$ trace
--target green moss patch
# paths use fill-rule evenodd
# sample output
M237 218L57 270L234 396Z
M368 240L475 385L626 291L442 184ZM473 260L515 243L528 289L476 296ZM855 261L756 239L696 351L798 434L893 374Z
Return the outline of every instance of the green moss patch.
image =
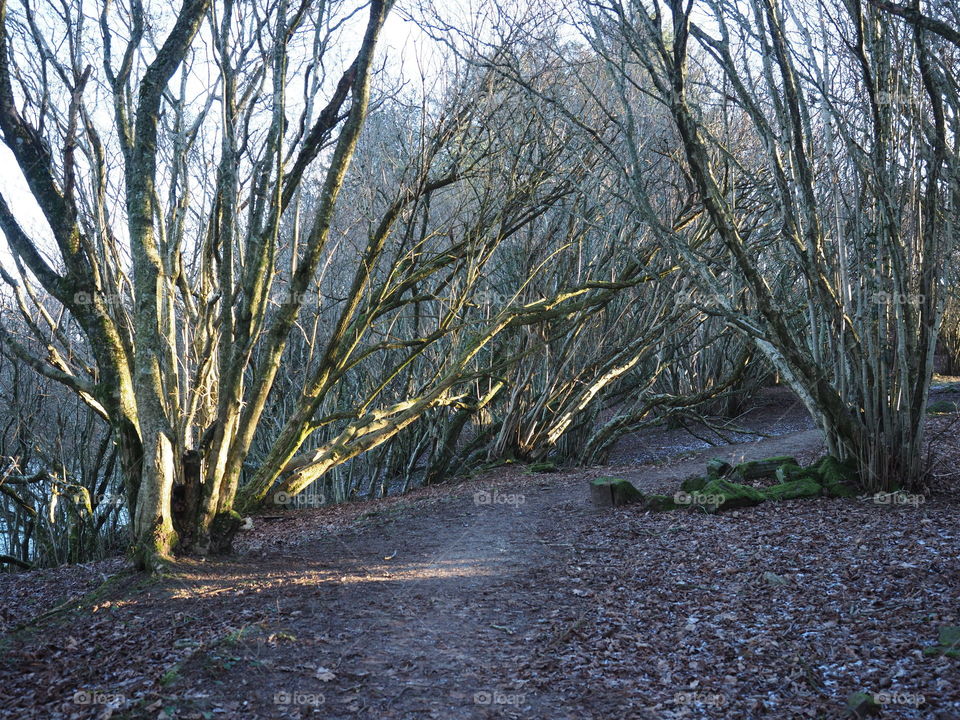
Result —
M954 658L960 658L960 627L956 626L945 626L940 628L938 635L938 644L923 648L923 654L929 656L944 656Z
M770 458L740 463L733 468L730 475L739 479L749 480L775 477L777 470L783 465L798 466L796 459L790 456L776 456Z
M843 498L858 496L856 464L829 456L810 466L802 468L792 456L779 456L760 460L745 462L734 466L717 459L708 462L706 476L691 476L682 481L679 489L673 496L661 495L645 495L625 479L604 477L593 480L591 484L591 495L594 505L600 507L640 504L646 509L654 511L667 511L679 509L696 509L710 513L758 505L763 502L823 497ZM741 480L762 478L777 478L778 483L767 487L754 487Z
M929 414L939 415L942 414L950 414L958 412L958 407L957 403L945 400L941 400L930 404L925 411Z
M645 505L651 509L664 510L683 508L699 509L710 513L757 505L763 502L823 497L852 497L857 495L857 472L853 462L842 462L828 455L813 466L803 467L791 456L779 456L760 460L750 461L733 466L725 465L719 460L708 461L706 477L695 476L685 479L671 502L664 496L653 496L656 500L648 499ZM766 487L754 487L742 481L761 478L776 478L779 483Z

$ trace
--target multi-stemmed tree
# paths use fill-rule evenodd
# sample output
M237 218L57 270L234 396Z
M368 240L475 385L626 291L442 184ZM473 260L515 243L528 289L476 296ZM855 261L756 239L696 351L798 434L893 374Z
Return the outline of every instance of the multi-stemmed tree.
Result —
M785 4L770 0L713 0L703 3L653 1L585 5L581 26L619 91L611 109L621 117L638 208L697 285L705 306L752 339L824 428L831 453L856 461L864 487L875 490L922 483L923 418L944 298L943 288L957 210L956 51L922 23L910 25L862 2ZM664 116L671 119L680 156L671 158L689 182L692 213L664 215L656 187L646 180L652 164L648 150Z
M208 548L237 524L231 513L242 463L278 370L278 361L322 255L342 184L367 112L375 46L391 3L372 1L362 22L347 5L276 2L251 5L192 0L168 16L135 0L128 6L80 3L13 9L0 2L0 129L49 228L49 239L25 228L8 194L0 202L0 225L26 284L37 283L66 309L87 341L84 352L63 355L67 330L49 314L26 343L5 333L4 346L38 370L72 388L110 424L121 452L129 508L143 565L169 553L177 540L172 509L173 487L180 484L195 516L181 526L181 541ZM318 197L281 310L269 313L274 264L282 216L320 157ZM336 40L354 47L338 77L329 75ZM292 102L287 96L295 78L303 92ZM254 369L250 358L260 342L260 360ZM32 353L32 346L47 349L43 361Z

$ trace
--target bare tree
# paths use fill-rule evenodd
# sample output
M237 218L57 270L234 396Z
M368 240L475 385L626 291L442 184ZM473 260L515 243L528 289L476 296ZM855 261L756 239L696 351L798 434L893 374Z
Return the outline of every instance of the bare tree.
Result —
M893 23L868 6L812 3L802 9L766 0L733 3L719 0L698 6L710 19L693 19L691 2L619 3L584 6L588 38L620 86L618 109L625 115L638 208L730 324L748 335L794 389L825 430L831 452L857 462L865 488L880 489L920 483L924 413L943 301L943 284L956 206L955 133L947 131L942 99L951 65L930 48L936 40L928 31ZM643 180L649 165L651 101L669 115L684 157L679 169L688 177L696 209L686 221L659 212L656 191ZM745 308L737 307L722 279L730 272L752 300ZM793 288L782 284L780 270L786 262L794 275Z
M52 322L36 338L52 355L43 363L8 335L6 342L36 369L74 389L110 423L121 450L130 511L143 565L167 555L177 540L170 506L174 485L181 485L196 516L181 523L184 548L193 540L204 550L229 537L238 522L231 510L241 465L276 374L280 356L328 237L333 211L367 111L375 44L391 3L370 2L364 24L347 5L270 3L251 7L188 0L173 16L151 16L139 1L126 8L102 3L97 26L91 26L88 2L11 11L0 2L0 127L50 228L57 258L51 263L41 239L26 232L5 197L0 206L0 223L13 255L29 272L21 280L38 283L68 310L88 341L89 362L73 367L56 352L61 330ZM280 219L310 167L327 147L320 194L283 310L267 320L267 309ZM334 34L357 33L356 54L337 80L323 75L323 57ZM295 77L303 80L304 95L291 107L286 90ZM264 361L250 373L253 347L262 338ZM182 461L193 453L203 456L203 470ZM202 176L211 160L219 169L212 183ZM330 92L326 105L318 102L325 87ZM117 156L121 165L119 177L111 170ZM299 108L299 123L286 119ZM217 112L215 131L206 127ZM100 54L102 67L88 64Z

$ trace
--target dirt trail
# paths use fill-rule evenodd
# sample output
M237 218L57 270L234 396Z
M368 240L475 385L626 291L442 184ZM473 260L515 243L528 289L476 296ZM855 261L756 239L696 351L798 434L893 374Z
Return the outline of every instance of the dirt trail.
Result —
M686 664L700 662L684 648L675 653L676 615L698 614L708 603L732 603L715 583L729 570L697 566L693 545L705 542L713 559L732 553L739 541L748 553L764 550L736 572L779 567L780 551L760 537L775 537L784 519L758 507L756 517L707 518L685 514L647 517L631 510L597 511L588 502L588 478L600 475L626 476L646 491L675 489L678 479L702 471L706 458L751 459L789 453L808 463L822 450L818 432L805 431L768 439L687 453L669 462L640 467L627 465L531 476L516 468L499 469L485 480L421 490L404 497L259 519L233 559L179 563L168 576L145 582L136 576L121 577L94 607L4 640L0 665L0 718L165 717L481 719L504 718L564 719L727 717L725 706L678 705L674 694ZM818 523L840 506L804 500ZM925 528L932 532L950 524L957 508L948 508ZM740 710L741 717L794 717ZM860 527L864 520L839 518L842 527ZM610 547L634 548L623 556L611 556ZM795 539L786 560L798 563ZM836 584L829 566L822 582ZM875 541L858 537L859 548ZM684 538L676 549L670 537Z
M250 682L252 711L270 716L307 709L275 703L287 699L308 702L322 694L324 718L425 718L548 717L553 719L599 717L620 707L623 698L591 699L589 707L541 688L532 693L520 671L538 663L587 610L585 599L556 584L564 575L571 549L541 540L546 531L568 526L571 536L597 513L588 503L588 476L617 471L617 467L533 478L518 475L473 487L471 494L455 494L430 507L373 516L367 528L311 541L283 550L269 549L249 567L246 580L255 585L265 566L275 568L288 583L258 592L259 600L276 604L277 614L250 636L234 644L233 652L256 673ZM818 432L809 432L697 452L673 464L619 472L647 490L676 488L676 479L702 470L705 458L755 459L776 453L815 454L821 442ZM207 709L236 701L236 683L229 679L198 706ZM272 528L272 543L283 534ZM203 673L195 663L185 671ZM305 598L303 585L313 586Z
M466 718L511 717L589 718L616 711L623 701L615 695L591 698L588 708L579 699L528 687L531 667L546 660L583 616L589 602L562 583L572 548L562 543L545 543L541 537L567 527L573 538L597 513L588 503L588 477L607 473L624 474L648 490L703 468L703 458L714 456L753 458L780 452L815 451L819 441L815 433L806 433L698 452L670 465L603 469L529 477L514 468L498 474L496 482L427 490L402 499L357 506L348 526L329 532L329 510L309 511L275 521L261 521L234 561L182 562L173 576L138 591L123 587L130 600L102 603L94 614L82 614L46 636L38 651L36 635L14 641L1 672L18 717L30 716L38 696L24 689L47 675L55 677L40 717L96 715L111 703L124 705L118 716L155 717L160 708L175 709L178 717L220 711L258 718L310 716L315 712L326 718ZM138 637L152 639L137 667ZM95 701L86 706L75 703L76 693L86 693Z

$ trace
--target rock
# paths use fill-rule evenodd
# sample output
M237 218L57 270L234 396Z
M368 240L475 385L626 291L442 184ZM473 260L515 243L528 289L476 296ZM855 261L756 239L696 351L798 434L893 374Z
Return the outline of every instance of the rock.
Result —
M648 510L655 511L668 511L688 507L686 504L678 503L675 498L663 495L645 495L643 501L643 507Z
M733 470L733 466L725 460L718 458L712 458L706 463L706 467L708 478L713 479L724 477L730 474Z
M681 482L680 486L682 490L688 493L702 490L703 487L709 482L710 478L698 476L691 476Z
M595 507L615 507L643 501L645 496L628 481L624 479L608 477L602 477L592 480L591 485L591 499Z
M785 482L766 488L761 491L769 500L785 500L803 498L817 497L821 495L823 489L819 483L813 478L809 476L808 476Z
M804 469L799 465L792 463L785 463L776 469L775 475L776 479L781 483L796 479L805 474Z
M790 465L798 466L796 459L789 456L780 456L765 459L745 462L739 464L732 469L732 473L748 480L773 477L781 466L789 464Z
M694 496L694 504L702 507L709 513L736 508L754 506L760 504L766 498L762 492L749 486L738 484L726 479L714 479L707 483L698 494Z
M847 702L847 716L855 718L864 718L868 716L880 714L881 707L869 693L857 692L850 695Z

